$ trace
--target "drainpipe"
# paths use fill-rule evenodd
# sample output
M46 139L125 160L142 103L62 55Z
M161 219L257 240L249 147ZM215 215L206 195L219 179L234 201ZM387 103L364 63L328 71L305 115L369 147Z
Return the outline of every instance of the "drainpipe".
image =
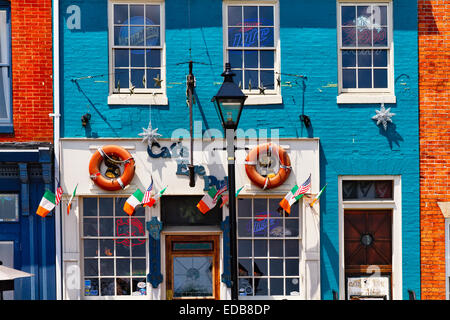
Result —
M60 181L59 163L60 159L60 94L59 53L59 0L52 0L53 28L53 95L54 113L49 115L54 118L54 154L55 158L54 164L55 186L55 191L57 188L57 181ZM55 239L56 259L55 263L56 281L56 300L63 300L62 289L62 257L61 234L61 202L55 209Z

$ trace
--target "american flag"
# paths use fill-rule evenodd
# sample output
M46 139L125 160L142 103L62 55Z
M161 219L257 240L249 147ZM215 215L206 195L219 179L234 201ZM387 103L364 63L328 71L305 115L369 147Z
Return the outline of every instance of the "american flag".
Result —
M294 195L294 197L298 196L305 193L310 189L311 183L311 173L309 177L299 188L298 188Z
M149 187L148 187L144 195L144 197L142 203L145 204L149 203L152 197L151 196L151 192L153 189L153 178Z
M216 194L213 199L214 204L216 202L217 202L218 197L222 194L227 191L227 185L226 185L220 189Z
M63 192L63 190L58 181L58 187L56 191L56 195L55 200L56 201L55 205L58 205L61 199Z

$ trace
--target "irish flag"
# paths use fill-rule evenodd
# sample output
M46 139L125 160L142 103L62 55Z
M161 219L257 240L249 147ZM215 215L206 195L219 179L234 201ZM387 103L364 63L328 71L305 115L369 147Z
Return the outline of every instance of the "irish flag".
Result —
M42 217L46 217L47 214L55 208L56 198L55 194L52 192L48 190L46 190L37 210L36 214Z
M152 207L156 201L160 198L167 188L166 186L165 188L158 192L155 196L151 197L149 201L146 203L144 203L144 206L147 206Z
M293 204L298 200L303 197L306 192L310 189L311 183L311 174L308 179L299 187L296 184L280 203L279 205L289 214L290 214L290 209Z
M73 192L73 194L72 194L67 207L67 215L69 215L71 209L73 198L75 197L78 184L77 184Z
M200 201L197 205L197 208L204 214L215 207L220 197L220 194L217 198L216 196L218 193L217 189L213 186L208 192Z
M124 205L123 209L129 216L133 215L134 211L136 206L140 205L144 197L144 195L141 190L138 189L129 197Z

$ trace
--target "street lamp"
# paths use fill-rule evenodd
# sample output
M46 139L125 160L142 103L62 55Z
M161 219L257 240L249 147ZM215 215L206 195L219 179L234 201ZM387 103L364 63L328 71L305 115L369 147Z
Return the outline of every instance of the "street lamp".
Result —
M225 70L222 74L224 81L220 89L211 101L215 103L216 110L219 115L223 127L225 132L227 146L228 176L229 207L230 225L230 246L231 268L231 294L232 300L238 300L237 252L237 243L236 232L237 228L236 219L235 173L235 144L234 146L235 131L238 125L245 101L247 97L237 85L232 81L235 74L231 71L231 67L230 63L226 63Z

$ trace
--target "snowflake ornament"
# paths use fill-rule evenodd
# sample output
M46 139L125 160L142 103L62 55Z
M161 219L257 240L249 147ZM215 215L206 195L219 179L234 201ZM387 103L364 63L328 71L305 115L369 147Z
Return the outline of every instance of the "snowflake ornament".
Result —
M158 138L163 135L157 133L158 128L154 129L152 128L151 121L150 121L147 129L143 128L144 131L143 132L138 134L139 136L143 137L142 143L147 142L149 146L150 145L154 142L157 142L157 138Z
M385 109L384 105L382 102L380 110L375 110L375 111L377 114L371 118L374 120L377 120L377 125L381 124L379 123L383 124L384 131L385 130L387 130L387 123L390 122L392 123L392 119L391 119L395 114L396 113L391 113L390 110L392 108Z

